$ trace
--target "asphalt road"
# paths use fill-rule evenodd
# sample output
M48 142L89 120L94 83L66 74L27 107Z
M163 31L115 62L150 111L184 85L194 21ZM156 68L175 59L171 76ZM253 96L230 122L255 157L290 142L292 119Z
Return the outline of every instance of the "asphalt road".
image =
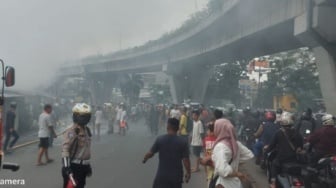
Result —
M156 137L151 136L143 121L137 123L130 125L130 129L125 137L116 134L110 135L106 135L106 128L103 127L103 133L100 140L94 139L92 145L92 160L93 176L87 179L87 187L108 188L150 188L153 181L158 163L158 159L156 155L145 164L142 164L143 155L149 150ZM24 147L16 150L5 158L5 162L14 162L20 164L21 168L18 172L13 172L2 170L0 173L0 181L6 179L20 179L25 181L25 185L1 185L0 187L8 188L19 187L37 188L41 187L54 188L58 188L62 187L61 167L61 137L55 140L54 147L50 149L50 157L56 161L45 166L35 166L36 162L38 149L37 144ZM205 188L206 186L204 169L202 171L192 175L190 183L184 185L184 188ZM262 174L258 177L253 176L255 182L255 187L264 187L256 185L260 182L265 182L265 178ZM245 167L250 168L246 171L255 175L255 170L253 164L248 163ZM194 164L194 158L191 163Z

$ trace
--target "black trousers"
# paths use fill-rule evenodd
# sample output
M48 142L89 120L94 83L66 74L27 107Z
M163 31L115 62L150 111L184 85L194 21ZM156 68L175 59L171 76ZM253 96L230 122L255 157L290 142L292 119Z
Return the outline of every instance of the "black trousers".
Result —
M14 139L11 142L9 146L12 147L13 147L19 138L19 137L18 133L14 130L12 132L8 131L6 131L6 136L4 144L4 151L6 151L10 140L13 135Z
M153 188L182 188L182 182L167 181L163 181L161 180L155 179L153 184Z
M73 173L73 176L75 180L77 185L76 188L84 188L84 187L86 183L86 178L88 174L90 169L89 170L90 166L88 165L83 165L71 163L70 167ZM69 180L69 178L68 174L65 173L65 169L63 168L62 167L63 184L63 188L66 188L67 184Z

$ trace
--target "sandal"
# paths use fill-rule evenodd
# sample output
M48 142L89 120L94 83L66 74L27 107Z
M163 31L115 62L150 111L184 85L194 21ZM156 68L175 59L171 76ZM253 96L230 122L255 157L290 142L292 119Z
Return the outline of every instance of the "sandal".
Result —
M200 171L200 169L193 169L192 168L191 173L195 173Z
M37 163L36 166L44 166L46 164L42 162L39 163Z

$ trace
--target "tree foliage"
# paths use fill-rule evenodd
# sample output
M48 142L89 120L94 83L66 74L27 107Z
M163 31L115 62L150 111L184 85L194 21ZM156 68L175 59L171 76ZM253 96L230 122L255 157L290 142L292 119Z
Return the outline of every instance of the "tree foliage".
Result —
M279 96L285 94L290 94L294 95L297 99L299 103L299 110L308 107L313 107L314 105L313 99L321 98L321 93L318 76L317 68L314 56L309 50L305 48L300 49L288 52L276 54L268 57L266 57L271 64L272 71L268 75L268 81L262 84L257 100L256 99L257 104L268 107L272 107L272 100L273 96Z
M214 98L227 100L232 102L236 104L237 104L241 103L239 102L241 98L240 91L238 84L240 79L246 78L245 69L246 71L246 61L239 61L235 62L229 63L224 63L215 67L214 72L209 82L208 92L207 94L207 98Z

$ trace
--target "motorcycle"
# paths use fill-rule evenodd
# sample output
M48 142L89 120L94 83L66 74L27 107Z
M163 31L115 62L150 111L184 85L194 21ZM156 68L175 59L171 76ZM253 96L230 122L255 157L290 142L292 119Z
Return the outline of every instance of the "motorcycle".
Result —
M308 166L308 167L302 170L302 174L304 177L305 183L307 188L311 188L313 183L314 184L318 184L320 188L321 187L328 188L335 188L336 186L336 156L331 156L333 157L328 157L322 158L318 161L316 165L312 166Z
M304 166L302 164L294 163L284 163L282 167L282 172L276 178L276 187L279 188L303 188L305 187L303 178L302 178L301 174L301 170ZM275 158L276 154L276 151L272 151L268 153L267 153L265 157L266 171L268 177L268 181L271 182L271 175L272 163Z

